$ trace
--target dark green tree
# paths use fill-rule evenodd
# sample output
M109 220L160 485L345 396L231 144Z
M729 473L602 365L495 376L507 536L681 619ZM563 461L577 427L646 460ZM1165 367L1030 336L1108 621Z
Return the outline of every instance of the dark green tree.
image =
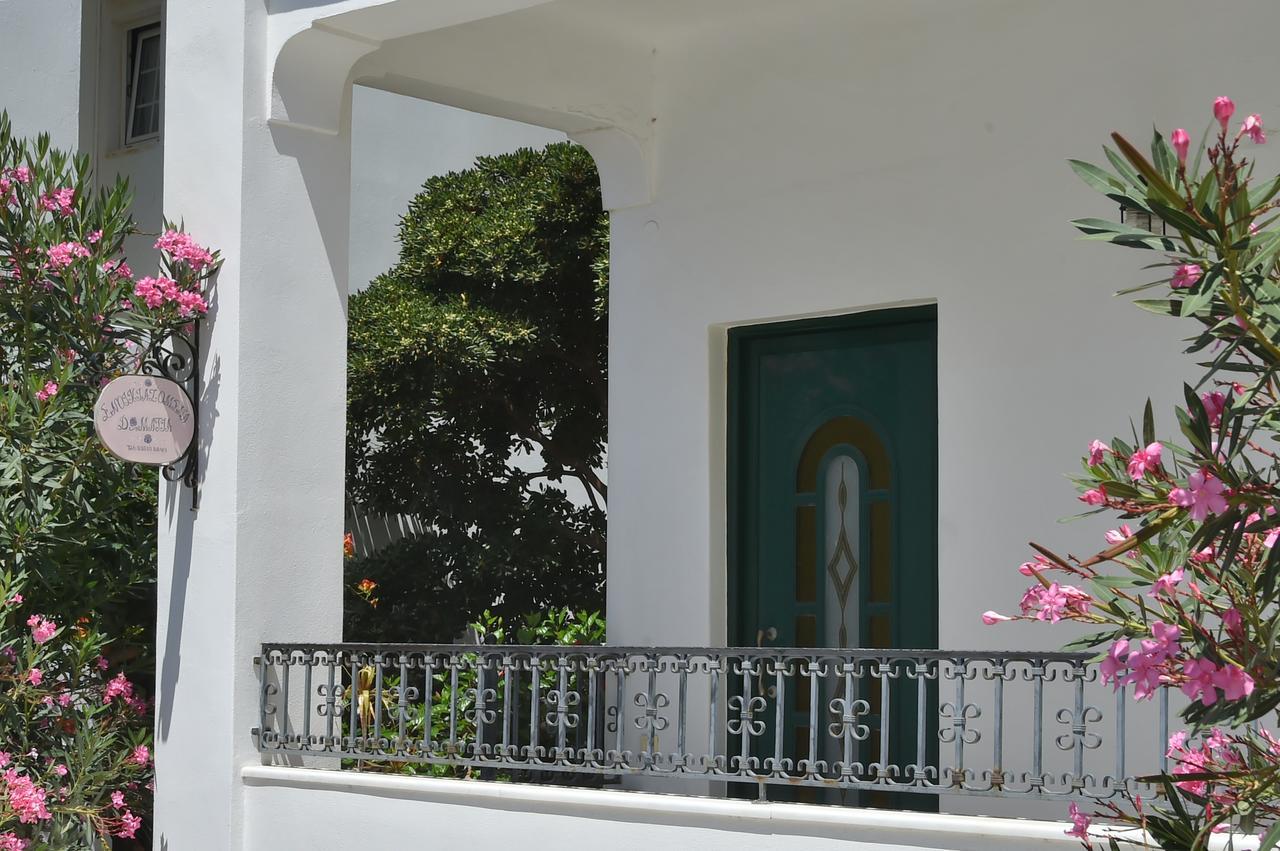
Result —
M479 159L471 169L429 179L401 221L399 262L349 301L347 500L365 513L414 516L427 531L348 564L349 587L366 578L377 583L375 609L354 592L348 595L347 633L356 639L448 640L487 608L510 617L551 607L598 609L602 606L606 486L601 477L606 443L608 226L595 165L585 149L566 143ZM575 505L556 484L570 483L588 496Z

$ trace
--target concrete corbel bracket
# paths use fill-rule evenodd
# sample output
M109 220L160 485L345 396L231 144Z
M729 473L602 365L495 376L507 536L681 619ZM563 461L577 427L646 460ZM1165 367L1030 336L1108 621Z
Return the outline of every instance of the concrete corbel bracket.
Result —
M613 126L568 133L570 139L586 148L595 160L601 179L602 202L605 210L615 210L646 205L653 200L653 180L652 145L639 140L629 133Z
M270 122L336 135L342 126L344 106L352 69L358 60L379 48L382 42L332 28L322 23L313 23L310 27L290 37L277 54L272 80Z

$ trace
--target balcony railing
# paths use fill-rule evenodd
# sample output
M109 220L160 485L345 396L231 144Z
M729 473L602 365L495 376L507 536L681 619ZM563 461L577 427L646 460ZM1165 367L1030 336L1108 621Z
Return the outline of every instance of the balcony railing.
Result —
M1122 791L1149 791L1135 777L1165 770L1170 696L1166 688L1144 705L1101 685L1087 654L1040 652L1003 653L942 651L419 645L268 645L257 660L261 691L258 749L265 754L339 758L355 769L412 762L454 767L459 774L541 780L560 775L593 775L596 782L627 775L753 784L762 798L770 787L807 787L848 792L1029 796L1081 795L1105 798Z

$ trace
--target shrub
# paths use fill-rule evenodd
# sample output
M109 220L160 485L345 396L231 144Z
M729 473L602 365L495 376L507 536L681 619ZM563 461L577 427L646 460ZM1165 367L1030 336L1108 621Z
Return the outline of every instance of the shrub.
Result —
M1280 743L1263 725L1280 703L1280 458L1274 447L1280 436L1280 204L1280 177L1256 183L1243 145L1265 142L1261 118L1252 114L1235 130L1230 123L1235 104L1219 97L1210 130L1190 161L1190 136L1180 128L1166 140L1157 131L1148 158L1117 133L1107 155L1112 171L1077 161L1071 165L1087 183L1114 201L1166 223L1169 235L1092 218L1074 222L1089 238L1153 252L1159 279L1138 289L1158 291L1137 305L1158 314L1187 320L1197 328L1189 350L1204 357L1205 372L1195 386L1183 385L1184 404L1174 410L1181 440L1158 439L1150 401L1131 439L1093 440L1077 477L1081 500L1096 513L1118 514L1118 528L1107 534L1108 547L1090 558L1062 557L1043 547L1020 570L1032 583L1022 597L1018 619L1084 622L1100 629L1073 646L1102 647L1101 679L1143 701L1167 685L1179 688L1192 702L1182 714L1190 729L1176 733L1168 744L1172 775L1155 778L1164 803L1130 798L1127 807L1107 803L1100 815L1145 828L1164 849L1203 849L1217 830L1266 831L1265 848L1280 837ZM1089 816L1072 803L1073 834L1090 846ZM988 611L983 620L992 624L1011 617Z

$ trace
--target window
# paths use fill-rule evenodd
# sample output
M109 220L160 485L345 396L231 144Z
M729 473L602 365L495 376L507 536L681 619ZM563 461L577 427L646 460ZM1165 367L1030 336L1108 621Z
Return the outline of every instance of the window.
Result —
M130 144L158 137L161 125L162 71L161 28L158 23L130 30L128 34L128 59L126 85L125 143Z

